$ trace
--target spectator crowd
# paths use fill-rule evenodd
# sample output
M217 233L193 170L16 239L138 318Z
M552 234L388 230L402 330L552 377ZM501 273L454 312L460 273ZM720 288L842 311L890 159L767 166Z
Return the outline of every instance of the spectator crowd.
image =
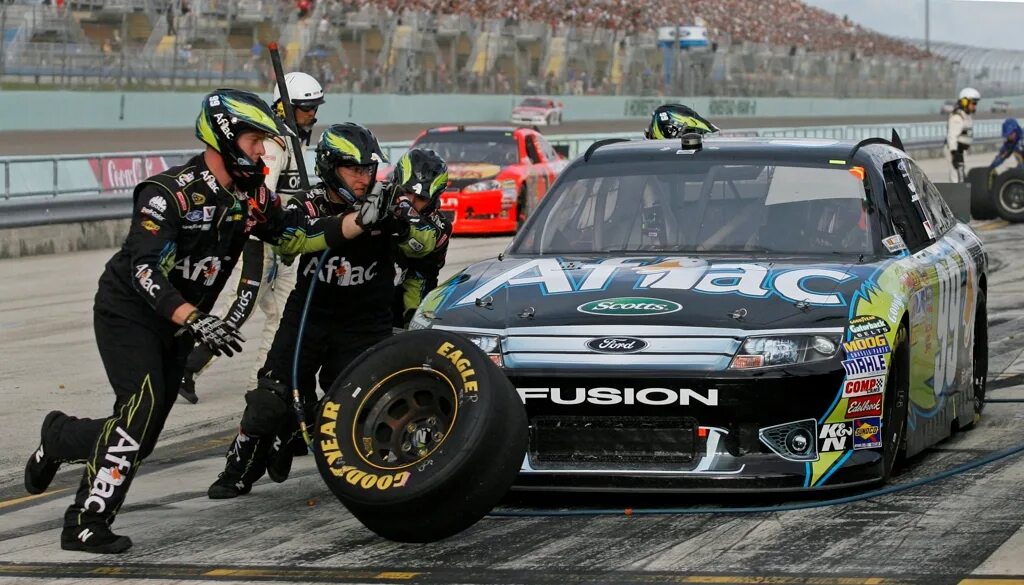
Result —
M926 59L925 52L901 40L872 31L830 12L809 6L798 0L632 0L562 0L546 2L532 2L521 0L318 0L328 4L328 11L333 14L355 11L367 6L398 14L408 10L438 15L460 15L475 19L504 19L507 23L542 22L554 27L565 25L604 28L627 34L649 32L661 26L680 25L702 25L707 27L709 39L719 41L726 38L733 43L750 42L801 48L810 52L847 51L855 50L863 56L886 55L914 59ZM311 0L300 0L304 12L311 10Z

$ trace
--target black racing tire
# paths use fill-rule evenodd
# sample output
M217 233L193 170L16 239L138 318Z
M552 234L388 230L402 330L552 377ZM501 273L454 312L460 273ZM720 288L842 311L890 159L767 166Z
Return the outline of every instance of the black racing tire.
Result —
M403 542L433 542L457 534L480 520L506 495L517 475L527 450L527 420L524 406L508 379L483 351L465 337L438 329L402 332L367 350L340 374L319 405L313 442L318 471L334 495L366 527L386 539Z
M516 215L517 219L516 224L516 233L522 227L528 217L530 212L528 196L528 191L526 185L524 184L519 191L516 202Z
M967 430L973 429L980 420L985 403L987 383L988 361L988 331L987 308L987 296L984 290L979 289L974 327L973 353L972 364L972 377L974 416L972 421L960 429Z
M1002 219L1011 222L1019 222L1024 221L1024 170L1012 169L1004 172L997 177L992 192L992 199L995 210Z
M910 368L910 356L907 329L901 325L895 337L892 350L892 356L884 394L882 430L883 452L883 482L888 481L892 476L897 464L905 450L907 416L909 404Z
M992 219L997 217L997 213L992 200L993 198L988 186L989 174L989 169L986 167L975 167L968 171L966 179L970 186L970 213L972 218L977 219Z

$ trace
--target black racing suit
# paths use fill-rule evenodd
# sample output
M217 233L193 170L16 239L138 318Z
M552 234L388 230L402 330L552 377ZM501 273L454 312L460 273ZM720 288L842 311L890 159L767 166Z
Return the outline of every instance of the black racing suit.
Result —
M312 420L317 402L316 385L326 392L341 372L362 352L392 334L392 300L396 291L395 278L396 254L428 253L438 241L434 230L410 230L395 218L389 218L358 237L331 247L325 258L320 253L303 255L299 260L296 285L286 304L278 330L259 377L258 387L248 393L239 433L227 450L225 471L217 481L232 484L244 491L263 475L272 450L290 441L302 441L295 433L298 427L292 410L293 366L298 351L297 385L303 400L306 421ZM288 208L303 211L312 217L345 212L351 208L329 199L322 183L305 194L293 198ZM298 336L308 295L315 278L316 283L306 313L302 339ZM394 233L407 233L407 238L394 245ZM305 444L292 445L293 453L296 446L304 451Z
M407 328L410 320L426 294L437 287L440 270L445 264L452 227L436 209L422 215L418 222L412 222L404 232L396 235L396 240L401 247L397 255L397 263L400 270L398 287L393 301L393 326L397 328Z
M100 356L116 397L112 416L105 419L61 417L48 430L46 450L62 461L86 462L87 466L74 502L65 513L65 526L112 522L123 501L138 466L152 451L176 397L176 392L193 339L170 320L175 310L188 301L204 312L210 310L251 233L294 253L323 249L342 241L339 217L325 217L313 223L300 212L283 209L278 198L263 186L248 193L234 194L219 185L200 154L184 164L144 180L135 188L133 218L123 247L109 260L100 279L94 307L94 324Z

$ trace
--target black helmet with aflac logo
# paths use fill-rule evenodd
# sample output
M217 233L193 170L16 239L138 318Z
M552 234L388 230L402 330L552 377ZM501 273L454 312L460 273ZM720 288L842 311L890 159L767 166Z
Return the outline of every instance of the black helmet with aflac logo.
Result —
M701 116L690 107L680 104L665 104L655 109L650 123L644 134L647 139L663 139L676 138L686 133L708 134L720 131L715 125Z
M370 181L367 192L374 186L378 164L387 162L373 133L362 125L351 123L334 124L327 128L321 136L316 147L315 169L317 174L325 184L348 204L355 204L358 198L351 188L337 172L337 167L342 166L363 167L369 173Z
M447 164L435 151L423 148L412 148L401 157L388 177L388 182L396 191L396 195L407 194L428 202L423 211L428 212L436 208L439 198L447 186L449 178Z
M285 129L275 118L269 106L254 93L231 89L218 89L204 97L201 110L196 122L195 133L198 138L221 155L228 173L243 186L255 187L262 182L265 165L260 157L252 159L242 150L238 143L239 136L248 131L262 132L271 137L280 136Z

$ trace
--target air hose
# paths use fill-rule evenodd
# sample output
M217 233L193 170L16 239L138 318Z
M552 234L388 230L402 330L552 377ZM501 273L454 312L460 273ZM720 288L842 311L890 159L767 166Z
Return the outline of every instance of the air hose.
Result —
M314 276L310 282L300 319L292 365L292 400L293 411L304 441L308 447L312 447L312 440L308 431L303 402L299 388L298 373L303 336L309 310L315 287L319 279L320 270L331 249L326 249L319 258Z
M715 508L640 508L573 510L543 511L530 510L526 511L492 511L489 516L498 517L544 517L664 515L738 514L786 512L852 503L911 489L952 477L974 469L1024 452L1024 443L1004 450L993 452L988 455L937 474L918 479L908 483L892 485L859 494L838 498L777 506L727 507ZM1024 399L986 399L985 403L1024 403Z

